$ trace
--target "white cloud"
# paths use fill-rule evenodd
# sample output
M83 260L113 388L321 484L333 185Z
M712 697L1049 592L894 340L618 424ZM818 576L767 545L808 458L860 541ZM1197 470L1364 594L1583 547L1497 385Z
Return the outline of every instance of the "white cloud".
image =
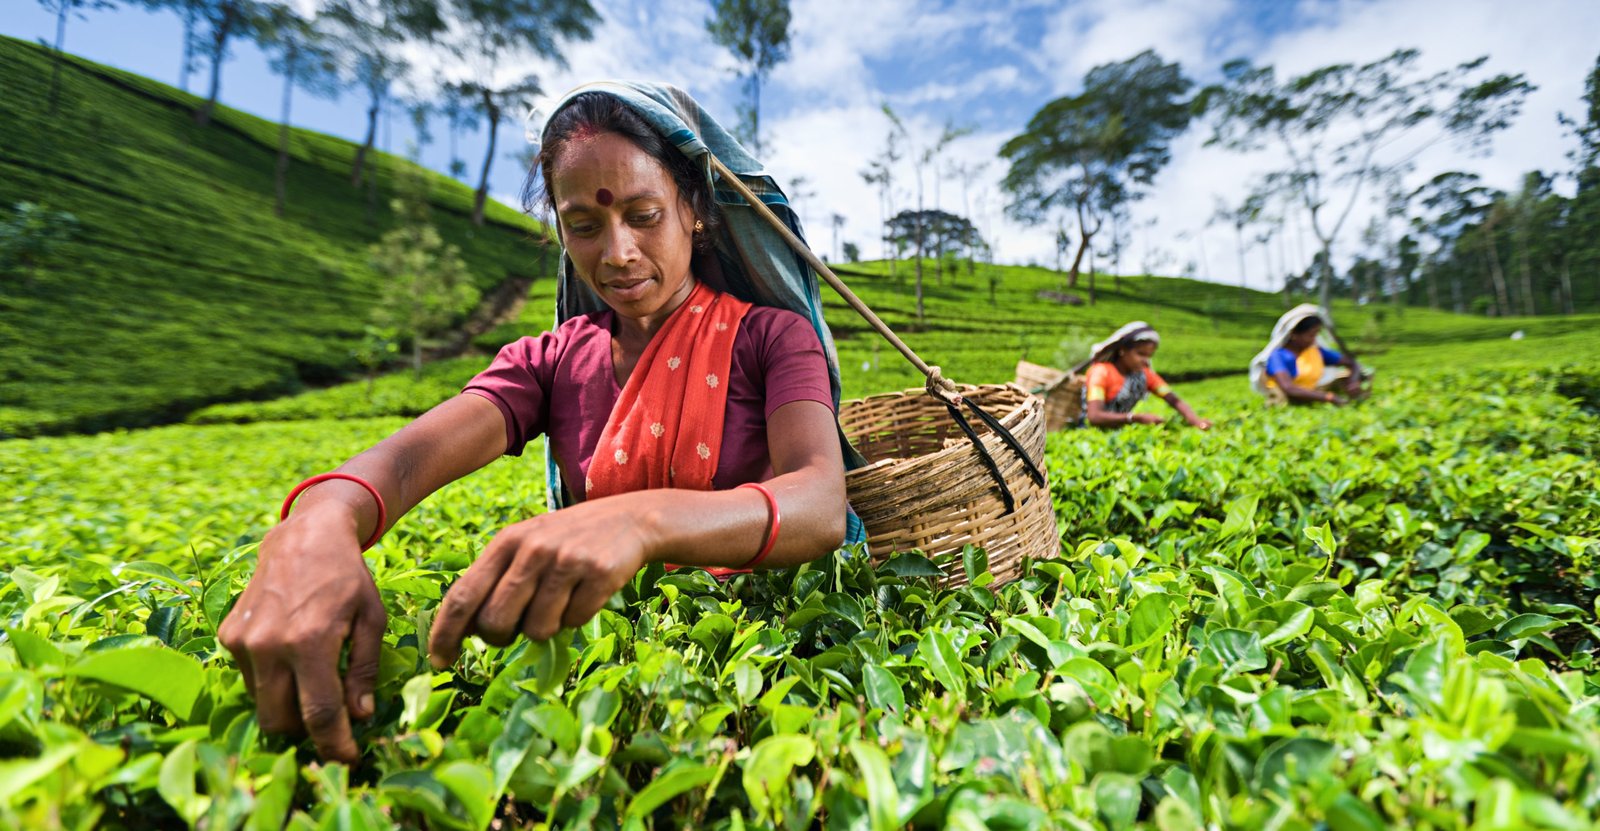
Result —
M1557 110L1577 111L1583 73L1593 63L1600 5L1586 0L1554 0L1521 6L1514 15L1492 0L1391 0L1381 4L1307 0L1280 14L1270 32L1255 18L1261 7L1235 0L1088 0L1066 4L1021 0L982 6L908 0L795 0L791 57L773 73L764 92L763 117L770 130L767 165L793 196L796 175L815 196L796 199L813 244L833 255L832 213L847 217L839 239L857 242L867 256L878 256L881 221L877 193L859 175L883 144L887 123L878 107L888 99L906 120L916 144L935 138L948 117L971 120L1000 102L1032 101L1077 90L1088 68L1151 48L1201 81L1214 81L1223 62L1238 55L1278 67L1280 77L1337 61L1371 61L1399 47L1418 47L1426 68L1438 69L1488 52L1495 71L1521 71L1539 86L1515 126L1496 138L1493 157L1473 158L1444 144L1421 156L1414 180L1451 168L1473 169L1494 186L1513 189L1526 169L1563 169L1568 141L1554 122ZM1175 144L1172 162L1133 210L1132 246L1123 266L1133 270L1147 260L1173 274L1192 261L1198 276L1234 283L1239 277L1233 229L1209 224L1217 199L1239 202L1253 178L1276 164L1272 154L1241 155L1202 146L1207 127L1198 124ZM612 9L592 41L567 48L571 69L544 68L545 85L552 97L581 82L608 76L663 80L685 87L725 124L730 122L739 93L731 58L704 33L704 0L666 0ZM971 188L973 219L988 233L1002 262L1054 262L1053 228L1026 228L1003 217L1001 143L1021 130L1030 111L1009 124L990 119L947 150L946 161L988 166ZM1250 250L1246 267L1250 285L1268 288L1263 256L1302 269L1312 254L1312 237L1291 218L1270 251ZM1346 224L1342 250L1351 254L1369 213L1363 205ZM912 205L911 165L901 162L895 208ZM946 179L940 194L945 209L960 210L960 184ZM964 51L981 48L998 57L987 65L969 68ZM1044 20L1039 31L1020 29L1015 21L1024 11ZM928 69L929 54L952 68ZM934 202L930 179L925 200Z

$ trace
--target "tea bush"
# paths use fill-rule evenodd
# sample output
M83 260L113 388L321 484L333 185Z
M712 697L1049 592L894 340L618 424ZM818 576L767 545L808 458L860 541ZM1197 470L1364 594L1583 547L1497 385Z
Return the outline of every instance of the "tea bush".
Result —
M1600 696L1596 617L1600 421L1579 393L1599 381L1588 358L1580 366L1441 371L1422 366L1385 377L1382 398L1343 410L1259 410L1233 379L1196 385L1193 399L1220 422L1211 433L1174 429L1053 434L1048 457L1064 551L1007 586L992 587L981 551L963 557L971 588L934 589L928 560L905 553L874 570L858 553L718 584L700 572L643 571L593 622L550 641L493 649L473 640L453 671L432 673L423 650L441 592L499 527L542 509L542 486L531 459L504 459L432 496L367 555L390 614L377 715L357 731L367 750L358 766L320 765L303 742L260 734L239 674L213 634L253 567L255 545L287 488L400 427L399 418L201 426L0 444L0 538L6 564L0 587L0 826L35 828L679 827L1234 828L1590 828L1600 815Z

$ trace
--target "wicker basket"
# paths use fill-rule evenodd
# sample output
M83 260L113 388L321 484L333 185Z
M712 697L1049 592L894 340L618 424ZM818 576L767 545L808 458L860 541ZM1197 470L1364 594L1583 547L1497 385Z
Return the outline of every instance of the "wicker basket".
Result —
M996 433L974 419L971 424L998 467L1015 500L1015 510L1007 515L1001 493L972 443L952 419L946 406L918 389L844 402L838 419L847 436L871 464L846 474L850 505L867 527L869 553L878 562L899 551L919 550L931 557L974 545L987 550L990 570L1001 583L1020 577L1023 556L1046 559L1059 554L1060 542L1047 480L1043 487L1031 480L1023 463ZM1044 472L1045 428L1041 401L1015 385L961 386L962 394L999 420ZM959 557L946 567L942 585L959 585L966 579Z
M1015 385L1041 396L1044 403L1044 423L1047 431L1054 432L1077 422L1081 412L1082 400L1083 376L1046 366L1023 361L1017 361Z

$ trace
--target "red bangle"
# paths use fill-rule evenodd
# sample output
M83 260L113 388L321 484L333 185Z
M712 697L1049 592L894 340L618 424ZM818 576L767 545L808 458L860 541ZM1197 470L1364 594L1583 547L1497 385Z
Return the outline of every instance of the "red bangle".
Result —
M781 516L777 500L770 490L764 484L751 482L739 485L738 488L752 488L758 490L764 495L769 507L769 529L764 543L757 554L751 559L738 567L742 569L751 569L766 558L775 546L781 524Z
M368 490L375 499L378 510L377 525L369 538L362 546L363 552L374 545L382 535L385 529L387 514L385 503L380 493L372 484L357 476L350 474L334 472L316 475L305 480L296 486L286 497L280 510L280 522L288 517L292 504L301 493L313 485L330 480L347 480L359 484Z

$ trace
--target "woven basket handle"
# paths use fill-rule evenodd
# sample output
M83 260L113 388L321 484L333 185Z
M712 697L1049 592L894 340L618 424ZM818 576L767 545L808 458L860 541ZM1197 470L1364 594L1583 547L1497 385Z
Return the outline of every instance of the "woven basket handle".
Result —
M999 488L1007 515L1015 510L1015 499L996 462L958 407L963 403L1021 459L1031 479L1042 488L1045 480L1043 474L1013 434L991 415L963 396L955 383L943 377L938 366L927 364L908 346L755 194L713 154L707 152L710 167L754 209L816 273L820 275L853 309L928 379L926 387L928 394L942 402L977 451L984 467Z

